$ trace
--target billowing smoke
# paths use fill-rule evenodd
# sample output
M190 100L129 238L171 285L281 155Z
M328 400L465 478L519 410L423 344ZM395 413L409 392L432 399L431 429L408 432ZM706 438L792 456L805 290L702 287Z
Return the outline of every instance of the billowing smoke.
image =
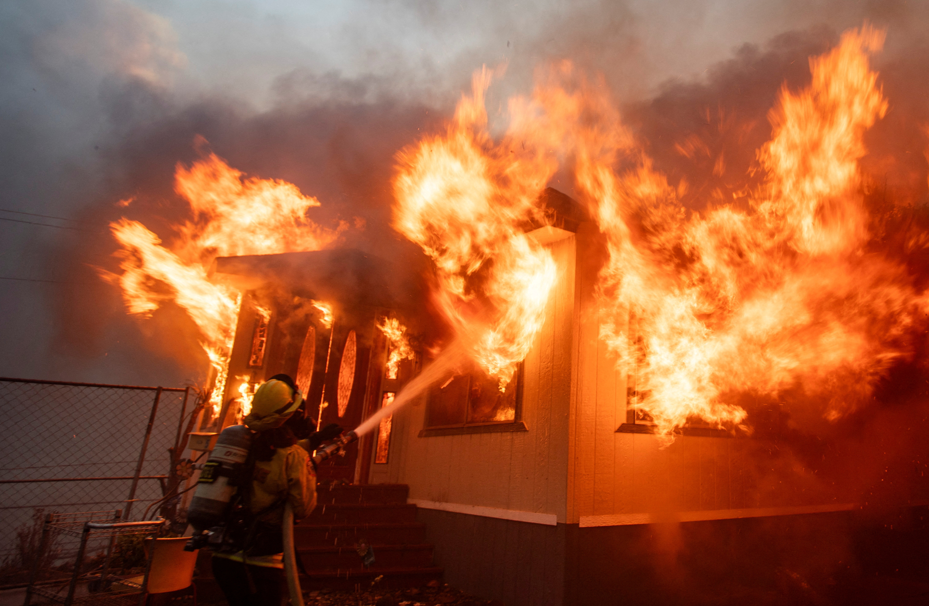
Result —
M198 157L193 138L205 137L210 149L250 176L286 179L323 202L316 219L364 220L370 243L395 241L387 227L389 178L394 153L451 111L452 103L481 64L508 66L506 78L488 92L491 121L501 115L500 101L511 93L529 91L533 70L545 61L572 58L581 69L603 72L619 100L645 99L665 78L674 77L671 88L701 87L691 75L725 70L711 65L745 42L758 43L786 30L830 23L832 35L867 18L891 28L887 55L905 56L922 31L926 8L903 2L806 2L801 6L763 2L599 2L541 5L529 10L486 2L461 7L412 2L385 4L360 2L348 19L340 13L284 17L297 6L242 6L241 13L206 14L207 7L162 7L161 15L126 0L86 0L64 4L43 1L3 6L0 71L6 84L0 107L3 130L1 174L6 209L92 222L46 220L65 229L25 226L11 220L29 218L7 213L3 276L12 293L2 300L4 317L22 319L7 323L4 341L26 344L3 355L4 374L112 380L123 370L137 382L147 347L138 332L148 330L121 316L118 295L85 268L106 265L106 222L116 216L112 204L136 196L134 210L158 233L174 219L172 177L177 162L189 165ZM784 72L765 74L760 63L740 80L771 98ZM793 74L802 80L807 48L794 54ZM552 184L571 194L571 181L558 174ZM187 379L191 358L169 373ZM737 62L747 53L773 58L756 47L738 50ZM916 87L919 79L901 74L900 81ZM162 372L175 365L169 357L162 357ZM762 137L767 125L759 118L756 133ZM906 136L919 137L918 129L904 128ZM63 318L52 307L60 305L68 311ZM68 282L64 296L57 290L59 282Z
M373 6L371 21L343 20L334 46L351 58L341 62L324 57L317 45L303 58L293 30L273 19L250 18L248 27L223 14L201 27L206 51L195 48L191 15L176 14L176 23L121 0L89 0L69 3L35 2L0 6L0 77L5 83L0 99L0 189L5 210L68 218L48 228L17 224L12 220L43 221L41 217L4 212L4 284L0 375L121 383L171 384L202 381L207 368L196 327L177 306L165 305L147 322L127 317L118 289L99 279L98 268L116 269L115 242L105 226L125 214L169 240L190 211L173 187L177 164L188 167L211 151L248 176L289 181L322 204L306 216L321 227L348 226L339 244L359 247L407 267L428 268L421 251L390 228L396 153L446 120L476 68L506 64L506 76L487 93L490 122L502 121L507 96L531 91L533 70L551 60L572 59L580 72L602 73L629 130L675 187L686 180L681 201L689 211L703 211L731 200L735 190L762 179L755 153L772 134L768 115L783 84L795 92L809 83L809 58L835 46L842 31L868 20L887 29L886 48L872 60L890 107L864 139L869 152L860 162L869 180L865 200L872 218L870 247L904 263L919 291L929 283L929 247L914 244L929 228L926 151L929 143L928 6L922 3L882 0L783 2L752 1L590 2L518 11L495 2L468 3L468 11L416 2ZM925 501L927 379L924 338L912 334L913 351L885 371L862 407L833 423L764 397L733 401L749 410L765 468L758 495L776 495L786 480L802 495L877 506ZM275 34L277 27L289 50L281 67L263 54L254 34ZM570 173L561 169L550 184L570 195L577 195ZM242 48L224 58L222 53L237 46L222 30L239 34ZM389 12L388 32L371 25ZM783 397L803 400L799 391Z

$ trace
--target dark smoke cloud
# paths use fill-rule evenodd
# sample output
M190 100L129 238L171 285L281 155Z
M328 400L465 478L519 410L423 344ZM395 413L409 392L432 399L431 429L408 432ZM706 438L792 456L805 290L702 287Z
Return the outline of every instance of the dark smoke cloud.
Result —
M189 165L211 150L225 159L230 166L254 177L281 179L296 184L305 194L315 196L322 205L309 211L308 218L324 227L334 227L344 221L350 226L337 245L358 248L409 267L425 267L420 250L404 240L390 228L391 187L390 181L395 153L404 145L416 138L418 132L433 127L435 111L386 99L358 103L346 97L338 102L297 99L289 91L293 80L286 80L278 89L288 94L274 111L259 114L229 101L215 99L171 109L141 82L130 83L109 92L115 128L124 135L107 143L100 151L106 162L107 185L98 192L98 202L87 219L102 225L123 215L141 222L170 242L173 226L190 218L189 206L173 191L176 164ZM180 366L195 366L200 356L196 332L191 325L179 335L171 328L181 311L170 306L144 325L155 349L165 355L175 351ZM85 259L96 259L95 265L115 271L115 260L109 257L116 244L110 237L88 240L79 239L56 253L74 261L69 272L92 282L95 270L87 265ZM102 314L96 300L84 305L61 305L61 344L66 347L83 346L101 334L90 329ZM332 86L364 95L364 83L329 80ZM116 201L133 198L128 208L117 207ZM106 315L126 315L117 304ZM98 328L103 328L109 320L103 319Z
M912 207L926 201L925 125L929 123L925 78L920 77L929 53L919 22L926 23L927 9L905 3L805 3L792 14L795 22L813 21L834 10L837 26L818 26L776 36L764 45L740 44L725 61L709 65L703 74L664 81L655 94L641 99L655 84L654 65L690 41L706 51L707 24L717 17L724 24L740 15L719 15L720 3L668 3L651 15L638 3L589 3L527 15L513 8L478 4L467 13L447 6L413 3L406 5L410 21L438 33L456 23L487 25L439 70L439 60L397 64L394 72L345 77L337 70L293 69L274 79L269 108L259 109L246 97L211 94L192 100L170 87L184 64L165 22L120 1L84 3L89 13L12 9L1 42L11 58L0 66L15 91L4 96L0 118L10 134L1 147L6 161L0 165L7 207L49 211L85 221L67 225L88 231L59 230L36 239L24 234L18 243L27 256L4 256L6 276L21 270L58 282L3 300L5 314L26 320L5 327L7 342L29 342L26 355L11 347L4 352L4 374L136 382L197 381L205 370L196 328L177 307L167 306L148 322L127 318L117 290L99 279L94 267L115 268L114 243L104 226L124 212L115 202L135 198L125 213L170 240L172 224L186 217L187 208L172 190L176 163L191 164L209 149L252 177L285 179L322 202L309 218L326 227L345 220L351 227L341 242L411 266L423 266L422 254L390 229L391 177L396 151L438 126L478 65L509 60L507 76L492 91L490 114L499 115L503 98L512 91L529 92L532 69L545 61L571 57L582 69L604 73L637 136L672 182L689 181L687 204L695 209L724 200L754 162L754 152L771 134L766 116L783 84L797 90L809 80L808 58L831 47L846 24L859 25L865 17L889 27L887 50L875 58L892 109L870 135L867 171L884 179L887 191L907 191ZM895 428L909 416L882 412L894 402L924 395L919 389L903 398L886 386L877 396L882 404L836 427L816 427L858 440L872 423ZM789 438L795 460L809 466L829 448L802 427ZM122 31L115 44L131 47L135 38L156 50L132 52L117 60L95 41L100 31ZM444 82L433 90L418 89L413 77L397 78L405 69ZM677 149L692 136L704 144L707 152L684 158ZM784 5L764 6L773 22L790 17ZM712 169L719 155L725 156L725 170L715 176ZM869 483L843 478L851 492ZM665 72L684 71L689 56ZM901 223L886 224L889 234ZM920 216L905 217L920 226ZM444 87L454 94L433 94ZM570 193L569 182L556 184Z
M221 87L212 72L188 73L174 32L212 28L216 39L234 18L217 12L195 24L170 24L133 4L116 0L0 3L0 207L81 220L54 223L69 230L3 223L0 275L52 282L1 281L0 375L107 382L175 385L202 380L206 371L197 328L177 306L165 306L148 322L128 317L117 289L99 279L95 266L115 270L115 243L105 226L124 212L169 239L171 224L186 217L185 205L173 191L175 165L195 162L206 148L253 177L286 179L323 203L309 217L325 227L344 219L351 227L343 240L408 267L424 267L422 254L390 229L391 176L395 152L438 126L481 64L507 64L506 77L491 89L489 111L497 119L509 94L530 92L533 70L545 61L572 58L582 70L603 73L634 132L673 183L688 179L687 204L695 210L724 199L754 161L754 151L771 135L767 115L783 82L795 90L809 81L808 57L829 49L843 30L869 20L888 29L886 50L874 58L891 109L868 136L865 168L883 187L883 200L901 200L900 211L881 224L886 242L924 283L929 281L929 254L910 255L900 234L929 228L926 204L929 39L929 3L900 0L695 0L550 3L534 10L497 3L372 2L365 5L393 15L389 30L370 40L364 18L343 24L339 35L356 42L360 65L352 76L310 53L312 63L274 71L267 96L248 87L267 64L234 65L262 45L245 36L235 56L223 63L223 47L209 45L199 59L236 83ZM756 497L789 505L810 498L862 504L878 518L883 507L929 501L926 487L929 386L922 347L912 363L897 365L879 386L870 405L835 424L785 415L776 402L756 402ZM650 548L672 553L654 559L691 591L717 559L689 554L679 527L641 527L650 534L633 555L639 568ZM763 572L793 584L811 577L806 571L779 570L774 546L808 534L820 521L803 517L790 537L758 524L743 540L762 555L708 579ZM832 572L834 561L854 559L852 540L845 527L828 531L827 547L810 553L809 570ZM693 541L715 555L730 549L714 535L719 526L690 525ZM708 152L686 160L676 149L692 135L704 143ZM604 575L614 573L615 553L603 557ZM724 172L712 174L719 153L726 157ZM132 196L135 200L125 211L115 204ZM195 78L215 78L198 89ZM571 194L569 180L555 186ZM423 45L411 55L402 47Z
M174 166L193 162L209 148L252 177L287 179L324 204L310 218L327 227L344 220L352 226L348 238L371 252L400 260L420 253L389 229L390 174L394 153L437 119L441 113L387 94L395 82L373 76L347 80L333 71L320 75L300 68L280 77L273 86L274 110L262 112L241 98L216 96L190 101L171 86L185 58L176 51L168 23L120 0L97 0L71 4L66 11L45 3L3 9L11 18L3 20L10 60L0 64L11 87L0 101L0 119L4 125L2 178L3 208L72 218L72 222L46 221L66 228L21 227L8 239L4 265L3 276L45 282L5 281L15 293L3 298L1 312L19 321L4 323L4 342L20 344L3 350L2 375L134 383L202 381L206 368L195 325L174 305L158 311L151 322L127 317L117 288L100 280L96 268L115 269L115 244L106 225L123 213L115 203L134 197L128 214L170 240L172 224L187 217L185 205L173 191ZM194 145L199 137L207 139L207 147Z
M174 5L123 0L83 0L67 3L40 0L0 6L0 75L5 83L0 98L0 195L6 209L97 221L93 224L66 223L93 233L3 222L4 246L0 262L3 277L72 282L61 295L55 284L4 280L10 295L0 300L0 314L15 321L4 323L3 342L24 344L0 353L1 374L79 378L90 372L96 380L125 371L139 378L137 359L146 349L137 324L118 317L119 297L85 268L108 262L104 221L115 216L106 210L116 199L138 196L137 209L162 208L149 219L159 234L173 216L171 184L174 162L195 160L192 138L200 134L235 167L257 176L289 179L324 202L318 220L362 217L371 234L384 227L388 215L390 166L393 152L446 115L480 64L507 65L507 74L490 92L490 116L500 117L509 94L529 92L533 69L551 59L573 58L583 70L602 72L621 102L650 97L658 84L672 76L676 83L660 89L656 104L674 87L684 90L706 82L694 76L748 41L762 41L781 32L827 22L834 33L868 20L889 27L888 52L897 56L923 38L929 10L923 3L872 0L784 2L710 0L538 3L531 7L497 3L357 2L339 16L315 18L299 3L244 4L238 12L216 11L211 3ZM100 311L57 322L57 308L97 307ZM306 38L306 18L332 30L333 38ZM915 62L900 67L902 83L922 81ZM747 113L777 89L773 85L753 103L741 102ZM74 239L95 239L99 248L71 245ZM901 131L916 142L919 130L901 125ZM374 247L397 236L367 238ZM114 330L120 340L91 338ZM719 106L710 99L714 86L704 92L708 106ZM759 120L752 136L764 133L764 120ZM563 179L554 185L568 191L571 185ZM162 357L164 371L175 365ZM167 375L187 376L182 368Z
M0 375L116 382L156 381L157 372L165 372L171 381L173 362L151 362L145 372L146 351L139 338L126 338L129 323L112 315L116 302L110 289L102 288L97 279L69 271L71 259L61 257L61 247L77 240L104 237L101 223L78 221L79 210L96 205L105 177L98 149L104 139L120 136L108 124L108 92L127 81L138 80L151 89L164 90L183 58L172 50L167 24L130 4L109 0L66 3L50 2L4 3L0 8L0 76L4 83L0 99L0 193L2 244L0 267L4 296L0 297L0 338L7 345L0 350ZM91 356L66 356L55 344L57 305L99 305L100 315L85 320L88 333L107 332L107 346L93 350ZM72 289L63 297L58 291L63 282ZM16 221L54 225L44 227Z

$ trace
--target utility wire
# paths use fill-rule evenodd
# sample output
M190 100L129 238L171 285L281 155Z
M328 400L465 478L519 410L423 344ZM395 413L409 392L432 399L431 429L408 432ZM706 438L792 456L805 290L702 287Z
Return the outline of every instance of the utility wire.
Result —
M55 228L94 233L98 233L94 230L82 229L77 227L63 226L53 225L29 221L22 220L3 217L0 217L0 221L5 221L12 222L35 225Z
M3 208L0 208L0 212L4 212L9 213L37 217L53 219L82 223L90 225L91 222L69 218L50 215L39 214L20 211Z
M71 464L60 464L44 466L34 466L10 468L0 468L0 471L13 471L28 470L52 468L71 467L91 466L130 463L137 463L137 458L132 460L126 460L114 461Z
M18 281L31 282L48 283L63 284L80 284L85 285L96 284L96 282L87 282L65 281L55 280L39 279L35 279L12 277L0 276L0 280Z

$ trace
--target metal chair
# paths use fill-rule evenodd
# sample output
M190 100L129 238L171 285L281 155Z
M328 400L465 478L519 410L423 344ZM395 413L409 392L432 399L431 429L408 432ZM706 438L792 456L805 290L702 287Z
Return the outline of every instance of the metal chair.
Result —
M84 603L103 604L108 602L124 606L137 598L138 606L144 606L151 598L170 595L192 587L192 578L197 553L182 551L187 539L157 538L164 528L164 520L151 521L106 523L95 521L85 521L79 534L80 541L69 580L50 584L34 583L38 576L34 570L23 606L29 606L32 596L40 596L67 606L74 606ZM130 542L134 538L140 538L145 549L144 566L139 566L130 574L113 566L115 549L121 540ZM61 520L50 514L43 532L43 543L50 532L78 535L74 519Z

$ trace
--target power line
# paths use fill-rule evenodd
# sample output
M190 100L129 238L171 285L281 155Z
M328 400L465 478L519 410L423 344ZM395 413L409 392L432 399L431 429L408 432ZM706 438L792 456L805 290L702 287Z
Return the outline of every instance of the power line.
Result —
M96 284L96 282L85 282L63 281L56 280L36 279L24 278L12 277L0 276L0 280L20 281L29 282L49 283L60 284L78 284L87 285Z
M0 212L4 212L9 213L37 217L76 222L91 225L91 222L69 218L50 215L39 214L20 211L2 208L0 208Z
M94 230L90 230L67 226L60 226L41 223L9 218L4 217L0 217L0 221L4 221L20 223L62 229L67 229L76 231L89 232L94 233Z

